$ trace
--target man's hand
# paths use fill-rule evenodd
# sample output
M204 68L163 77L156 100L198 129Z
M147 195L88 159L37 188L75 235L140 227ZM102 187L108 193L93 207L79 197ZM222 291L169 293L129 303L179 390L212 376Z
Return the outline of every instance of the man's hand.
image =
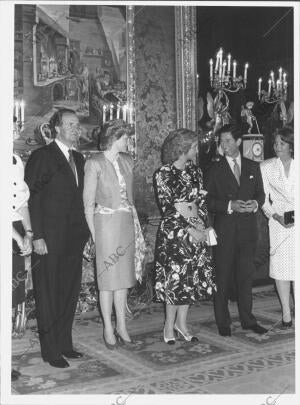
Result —
M232 211L241 213L246 212L246 203L242 200L232 200L231 203L231 207Z
M243 212L253 212L258 208L258 204L256 200L249 200L245 202L245 211Z
M49 253L48 252L45 240L43 239L38 239L33 241L34 252L40 255L44 255Z

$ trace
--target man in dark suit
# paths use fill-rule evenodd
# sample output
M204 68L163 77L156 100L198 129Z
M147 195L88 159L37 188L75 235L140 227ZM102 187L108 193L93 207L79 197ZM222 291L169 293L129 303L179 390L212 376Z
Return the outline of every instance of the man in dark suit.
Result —
M84 214L83 197L84 157L74 150L78 143L80 132L79 120L73 110L62 109L55 113L50 122L56 137L52 143L37 150L32 153L25 168L25 178L30 190L29 208L32 222L34 254L32 260L32 273L36 307L36 313L42 358L52 366L62 368L70 366L65 358L80 358L82 354L74 350L72 340L72 326L81 284L82 266L82 253L89 234Z
M231 336L231 321L228 306L228 299L232 280L236 279L238 312L243 329L250 329L256 333L262 334L266 332L266 329L257 324L256 318L252 313L252 278L255 270L254 261L255 245L257 237L255 212L264 202L265 197L260 169L258 163L242 157L239 150L241 142L241 133L240 128L234 125L228 124L219 129L220 143L225 155L219 161L214 163L208 173L206 182L208 210L214 215L214 224L217 235L217 244L214 248L217 290L214 301L215 317L220 336ZM236 277L231 277L234 270Z

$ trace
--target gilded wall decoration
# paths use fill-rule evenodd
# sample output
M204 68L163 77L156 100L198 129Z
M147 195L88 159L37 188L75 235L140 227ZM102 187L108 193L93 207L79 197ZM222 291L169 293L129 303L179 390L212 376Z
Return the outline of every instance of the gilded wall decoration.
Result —
M176 100L175 43L174 7L136 7L135 20L136 66L136 125L138 158L135 168L135 200L138 211L146 213L148 216L159 215L155 200L152 185L152 177L155 170L161 166L160 151L162 143L169 131L176 128Z
M197 84L197 69L196 26L196 7L182 6L180 7L175 7L175 27L176 49L176 84L177 106L177 128L184 127L192 130L196 130L196 106Z

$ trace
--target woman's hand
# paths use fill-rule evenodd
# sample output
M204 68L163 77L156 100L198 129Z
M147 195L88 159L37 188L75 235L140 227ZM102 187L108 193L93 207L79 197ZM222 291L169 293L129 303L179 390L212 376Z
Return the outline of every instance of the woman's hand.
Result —
M205 225L203 221L199 220L197 222L193 224L193 226L196 230L201 231L203 232L205 229Z
M192 237L195 242L195 243L199 244L198 243L204 242L207 238L206 230L201 231L203 230L192 228L188 228L188 232Z
M23 241L23 245L22 256L27 256L31 254L32 252L32 238L27 235L25 235Z

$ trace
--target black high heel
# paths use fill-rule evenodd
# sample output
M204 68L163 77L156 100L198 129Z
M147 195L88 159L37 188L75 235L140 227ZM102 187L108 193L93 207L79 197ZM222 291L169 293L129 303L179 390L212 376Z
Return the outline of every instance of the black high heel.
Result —
M106 341L104 333L103 332L103 337L104 343L107 349L112 350L114 350L117 346L117 342L118 342L116 339L116 343L113 344L109 343Z
M285 322L283 319L282 321L282 325L284 328L288 328L292 327L292 320L288 322Z
M124 346L128 348L132 348L135 347L136 343L135 341L128 341L123 338L122 337L118 332L117 329L114 329L114 334L118 343L122 346Z

